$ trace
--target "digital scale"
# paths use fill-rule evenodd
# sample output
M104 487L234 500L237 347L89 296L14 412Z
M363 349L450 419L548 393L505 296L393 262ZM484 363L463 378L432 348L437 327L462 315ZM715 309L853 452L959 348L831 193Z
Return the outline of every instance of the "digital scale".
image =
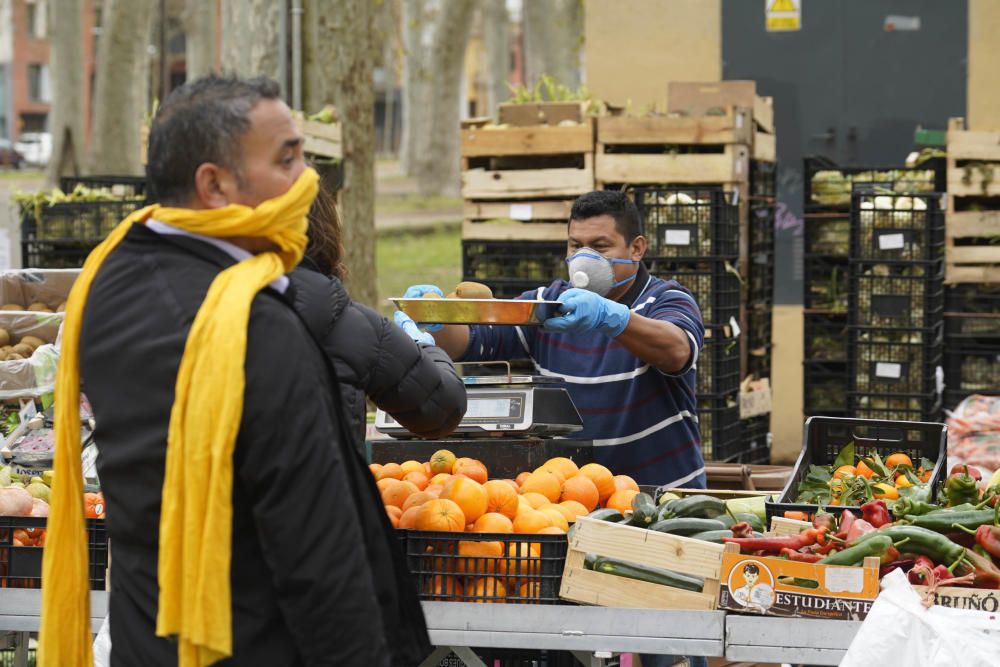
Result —
M568 434L583 430L582 419L570 397L564 379L551 377L503 374L496 376L469 376L463 378L467 392L467 410L461 422L449 438L500 437L549 437ZM376 413L375 430L397 439L407 439L416 437L380 408Z

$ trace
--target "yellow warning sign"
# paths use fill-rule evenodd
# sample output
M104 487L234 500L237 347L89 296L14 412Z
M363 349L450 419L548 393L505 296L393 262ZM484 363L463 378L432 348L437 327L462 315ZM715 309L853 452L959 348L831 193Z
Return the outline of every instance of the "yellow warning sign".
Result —
M765 0L766 31L797 31L801 29L801 0Z

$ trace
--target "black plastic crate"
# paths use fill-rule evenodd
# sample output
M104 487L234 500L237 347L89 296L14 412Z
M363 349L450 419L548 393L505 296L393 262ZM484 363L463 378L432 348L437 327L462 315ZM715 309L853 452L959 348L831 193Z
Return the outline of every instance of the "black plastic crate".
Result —
M562 242L502 241L467 241L462 241L463 259L463 280L476 281L490 286L497 298L513 298L528 290L548 285L554 280L567 277L566 258L566 244Z
M940 420L943 401L942 394L935 392L923 394L901 394L857 393L849 392L848 414L856 418L898 421L920 421L935 422Z
M752 305L747 311L748 368L748 372L759 378L770 377L772 356L772 310L771 306Z
M980 283L982 284L959 284L946 286L945 325L945 333L950 345L952 340L960 338L1000 338L1000 284Z
M115 175L96 175L92 176L61 177L59 182L61 190L65 193L71 193L78 185L90 189L100 189L107 190L109 194L124 198L132 198L145 199L147 193L148 185L146 177Z
M45 531L47 518L25 517L0 516L0 588L41 588L43 546L15 546L14 540L23 541L18 531L24 531L35 540L39 535L38 531ZM88 567L89 586L93 590L105 590L108 559L108 543L104 519L87 519Z
M856 394L877 394L924 395L938 392L943 379L943 327L939 326L931 330L909 329L861 329L849 326L848 360L850 392Z
M99 242L82 243L76 242L55 242L28 240L21 243L22 266L28 268L55 269L81 268L88 255Z
M765 503L769 526L772 516L782 516L785 511L817 512L817 505L797 503L798 487L807 474L810 465L830 465L835 461L841 449L849 443L854 442L856 456L869 456L877 453L883 459L895 452L904 452L916 463L922 456L936 463L930 481L932 498L936 496L937 487L944 477L946 469L947 428L943 424L935 423L826 417L810 417L805 424L804 445L791 475L778 501ZM825 510L837 515L845 508L860 514L860 508L854 507L827 505Z
M772 162L765 162L757 160L750 160L750 191L749 196L752 201L763 201L774 200L776 196L776 186L777 164Z
M727 396L719 397L698 397L698 414L702 455L705 461L727 462L742 453L741 432L737 391Z
M804 159L804 177L803 188L805 212L849 210L854 182L877 183L896 193L919 193L942 192L946 191L946 172L944 159L932 159L917 167L841 166L826 158L811 156Z
M810 361L846 363L848 359L847 342L847 319L841 316L831 316L814 313L805 313L804 318L804 359Z
M88 201L68 202L21 209L21 241L29 241L99 243L124 219L142 205L142 199L124 199L111 201Z
M661 187L637 187L630 190L639 211L643 232L647 242L646 258L703 258L735 260L739 254L739 205L734 202L733 195L716 186L694 186L682 187L665 186Z
M405 535L407 562L422 600L433 601L493 602L523 604L562 604L559 593L568 545L565 535L465 533L410 530ZM476 582L483 579L482 586Z
M948 345L945 350L945 385L948 390L967 396L976 393L987 394L1000 392L1000 345L977 345L964 341L962 345Z
M849 305L851 326L889 328L928 329L937 327L943 322L944 300L944 262L903 262L875 263L851 261L849 275Z
M668 280L675 280L692 293L699 307L704 325L715 327L728 327L734 319L738 322L740 313L741 285L739 275L733 263L722 261L707 261L687 262L675 260L654 259L646 262L651 275Z
M734 392L739 390L740 378L740 352L738 339L712 338L707 338L699 354L696 366L697 380L697 393L700 398L729 396Z
M741 426L743 437L743 452L731 462L745 464L770 464L772 437L770 430L770 415L762 415L757 417L741 420Z
M548 460L555 457L567 457L580 466L595 461L592 441L584 440L541 438L476 438L470 439L450 438L446 440L427 441L418 439L407 440L381 439L366 441L368 462L381 464L411 460L427 461L435 451L443 448L454 452L457 457L469 457L483 462L493 478L515 478L519 473L540 467Z
M572 652L565 651L520 649L474 648L476 655L489 667L579 667L580 664ZM448 658L441 662L439 667L466 667L465 663L456 657L453 662ZM614 658L603 663L607 667L617 667L621 664L618 658Z
M804 264L804 307L807 311L819 311L832 314L847 314L849 302L849 266L846 258L838 259L813 257L806 260Z
M748 286L748 303L753 304L772 304L774 291L774 247L774 208L770 206L750 208L749 230L750 234L750 241L747 282Z
M851 259L881 261L941 261L944 257L945 225L941 194L917 194L891 195L881 194L881 188L855 190L851 206Z
M822 257L835 257L848 258L850 251L850 214L847 210L840 212L816 212L804 214L804 252L807 257L817 256Z
M828 415L847 414L849 381L845 365L834 367L807 361L804 365L804 397L803 410L806 415Z

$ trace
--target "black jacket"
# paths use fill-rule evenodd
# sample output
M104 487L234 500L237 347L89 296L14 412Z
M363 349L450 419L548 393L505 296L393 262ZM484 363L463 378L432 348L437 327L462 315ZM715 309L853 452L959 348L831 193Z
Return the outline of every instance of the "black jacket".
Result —
M247 340L244 410L234 456L232 559L233 658L218 665L417 665L430 649L421 608L372 478L345 431L330 367L285 297L266 288L253 301ZM158 532L168 424L178 367L189 328L212 279L234 260L218 249L192 238L160 235L137 225L108 259L94 281L85 312L81 342L81 375L97 421L98 467L105 495L113 564L110 606L113 665L154 667L176 665L176 644L156 637Z
M340 383L340 392L353 429L363 438L365 430L365 395L414 434L428 438L442 437L452 432L464 415L466 407L466 390L448 355L440 348L416 343L400 328L370 308L352 301L339 279L326 276L310 268L311 264L305 259L302 265L290 274L293 290L294 307L331 360Z

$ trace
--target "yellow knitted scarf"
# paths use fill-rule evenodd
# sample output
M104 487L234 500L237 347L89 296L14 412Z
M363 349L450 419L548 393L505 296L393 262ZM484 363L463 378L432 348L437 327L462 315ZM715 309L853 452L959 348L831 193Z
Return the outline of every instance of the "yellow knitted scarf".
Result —
M153 218L184 230L211 237L256 237L271 240L279 250L260 254L222 270L211 284L190 329L179 368L169 426L159 534L157 636L177 638L179 667L204 667L232 654L230 570L231 554L233 454L242 414L247 331L251 302L260 290L297 265L307 245L307 213L319 187L317 172L307 168L286 193L252 208L236 205L203 211L149 206L130 215L89 255L67 301L56 387L56 428L55 475L44 555L39 665L50 667L92 666L87 539L84 516L79 419L79 345L82 320L89 289L99 269L133 224Z

